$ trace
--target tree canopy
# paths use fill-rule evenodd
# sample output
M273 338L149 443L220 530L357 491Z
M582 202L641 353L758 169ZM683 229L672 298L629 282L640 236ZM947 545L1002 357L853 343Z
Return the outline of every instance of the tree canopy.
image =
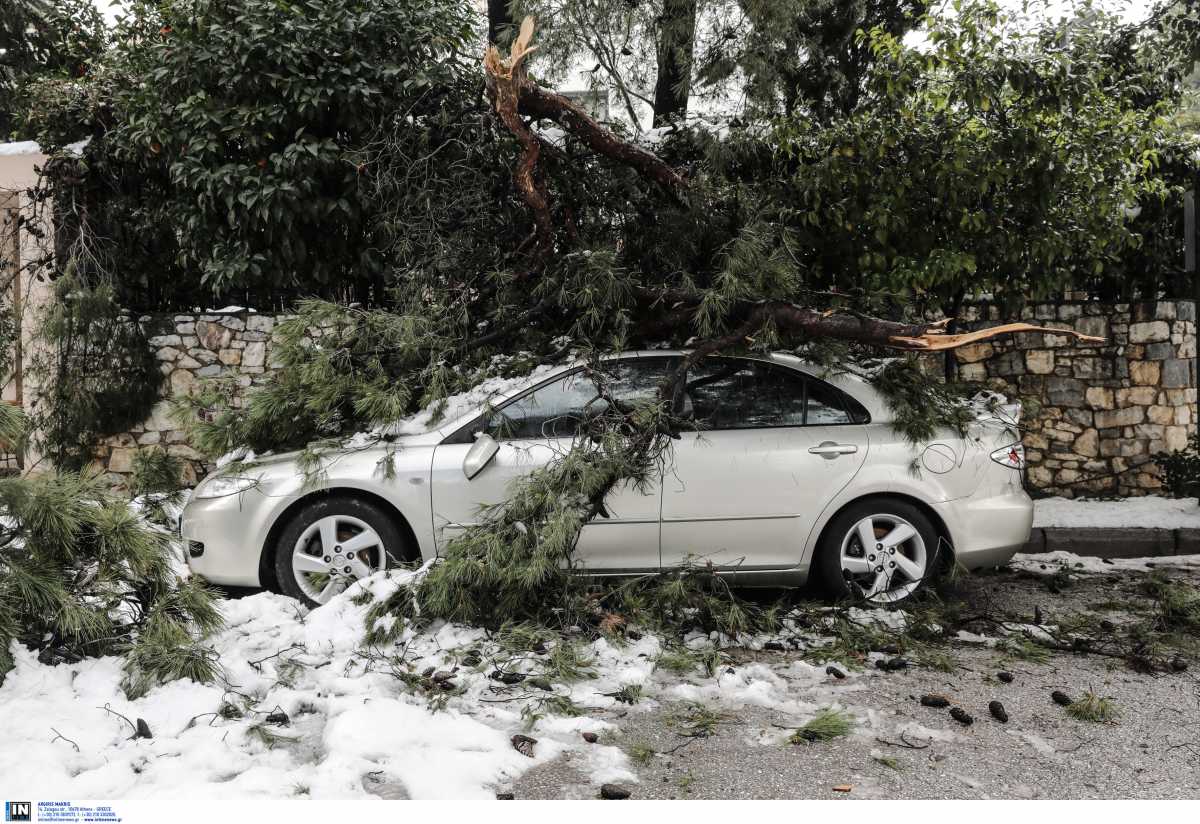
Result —
M87 76L92 61L102 53L106 45L107 35L102 16L92 0L0 0L0 139L29 137L30 131L23 116L31 95L36 95L35 86L42 80L75 80Z

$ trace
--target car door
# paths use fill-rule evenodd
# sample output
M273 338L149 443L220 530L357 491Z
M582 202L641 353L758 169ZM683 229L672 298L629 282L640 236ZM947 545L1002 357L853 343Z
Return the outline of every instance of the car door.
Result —
M434 450L431 484L434 526L439 550L463 527L477 521L481 507L504 501L513 482L573 448L578 421L596 410L599 403L595 381L581 369L556 377L502 405L451 436ZM605 500L605 512L582 529L575 559L585 568L612 572L657 569L659 564L659 517L660 487L658 475L640 488L628 482L617 487ZM631 403L653 401L670 365L670 358L642 356L610 361L602 369L612 397ZM462 464L476 432L485 431L498 441L499 449L493 459L472 479L465 477Z
M807 533L827 503L849 483L866 459L868 443L865 410L842 391L818 379L778 364L739 358L709 359L689 370L682 398L682 414L693 421L697 429L681 436L669 458L663 479L661 541L662 566L671 566L690 561L744 569L787 568L799 564Z

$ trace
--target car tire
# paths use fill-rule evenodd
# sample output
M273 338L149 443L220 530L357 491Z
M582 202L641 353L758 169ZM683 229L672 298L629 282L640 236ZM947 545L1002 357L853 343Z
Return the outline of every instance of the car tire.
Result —
M383 569L395 568L416 558L416 552L392 515L373 502L350 496L323 497L304 506L290 517L280 534L274 549L274 572L281 592L312 607L318 606L359 579ZM324 546L326 540L335 544L332 548Z
M825 528L817 547L813 571L816 582L828 596L837 600L864 600L879 605L895 604L912 597L935 577L944 564L945 544L927 515L918 507L906 501L888 497L872 497L853 502L836 515ZM875 535L875 544L863 547L863 534Z

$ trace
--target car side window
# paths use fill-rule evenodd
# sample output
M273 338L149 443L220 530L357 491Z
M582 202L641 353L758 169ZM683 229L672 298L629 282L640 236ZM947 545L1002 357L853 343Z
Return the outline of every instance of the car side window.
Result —
M692 417L700 429L737 429L799 426L804 424L805 382L803 375L758 361L735 359L710 359L690 369L683 399L683 415Z
M806 425L826 425L849 424L854 423L844 404L845 396L840 390L819 380L810 377L807 381L808 387L806 418Z
M694 420L699 428L712 430L783 427L807 425L841 425L869 422L869 415L863 407L839 389L818 379L763 362L738 359L710 359L690 369L682 400L682 415Z
M607 401L600 397L596 379L580 369L530 391L496 410L488 420L485 430L497 440L560 438L574 437L586 417L599 414L607 408ZM669 358L632 358L614 362L604 367L601 379L607 383L609 392L619 400L633 404L649 402L656 398L660 385L667 375L671 362Z

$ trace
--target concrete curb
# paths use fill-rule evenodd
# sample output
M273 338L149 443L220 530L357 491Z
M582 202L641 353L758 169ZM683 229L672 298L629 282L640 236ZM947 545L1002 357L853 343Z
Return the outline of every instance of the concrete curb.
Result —
M1200 554L1200 528L1163 529L1159 528L1081 528L1033 528L1029 541L1021 551L1027 553L1039 553L1063 551L1082 556L1105 558L1129 558Z

